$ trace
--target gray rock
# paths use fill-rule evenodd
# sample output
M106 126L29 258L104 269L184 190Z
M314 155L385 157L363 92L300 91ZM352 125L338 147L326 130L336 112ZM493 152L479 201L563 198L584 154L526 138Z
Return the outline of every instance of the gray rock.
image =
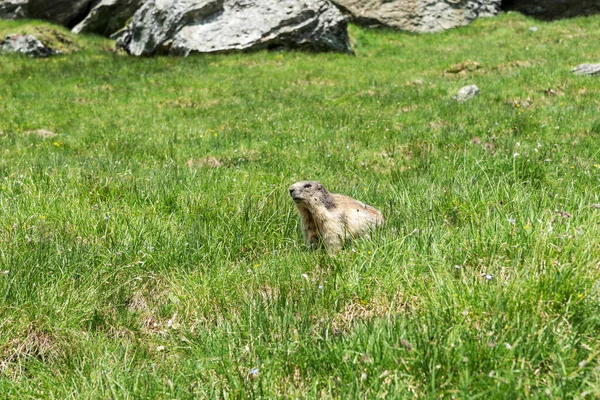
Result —
M577 66L571 70L574 74L579 75L591 75L600 73L600 63L598 64L593 64L585 63Z
M575 17L600 13L600 1L596 0L513 0L513 1L504 1L503 8L507 10L517 11L540 19L550 20Z
M26 16L26 12L25 8L27 4L28 0L0 0L0 19L14 19L23 18Z
M134 55L151 55L169 48L174 37L178 31L188 24L196 23L200 24L207 23L212 18L223 12L223 0L148 0L135 14L127 34L120 43L124 45L125 50Z
M28 55L32 57L46 57L58 54L60 54L60 51L49 48L42 43L33 35L22 35L14 34L6 37L4 40L0 41L0 53L20 53Z
M75 33L94 33L106 36L110 36L121 29L125 27L126 23L131 19L136 11L144 4L146 0L100 0L91 10L87 16L71 30Z
M497 15L500 10L501 0L331 0L343 9L350 13L356 22L363 25L379 25L407 31L420 33L437 32L468 24L473 20L479 17L488 17Z
M479 88L475 85L470 85L462 88L458 91L457 95L452 98L458 101L462 102L466 101L474 97L479 94Z
M58 24L70 27L75 25L84 18L94 0L27 0L25 7L25 18L31 18L47 20Z
M347 29L347 20L335 6L327 0L148 0L135 14L128 31L120 37L118 44L131 54L136 56L160 53L185 56L192 52L205 53L250 50L282 47L351 53Z

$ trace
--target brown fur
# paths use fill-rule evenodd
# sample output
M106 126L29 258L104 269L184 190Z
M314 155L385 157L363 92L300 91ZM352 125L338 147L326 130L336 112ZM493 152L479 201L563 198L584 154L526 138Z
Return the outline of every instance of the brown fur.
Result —
M302 231L307 245L316 248L319 244L319 239L321 239L328 252L333 253L341 249L346 239L350 239L369 234L371 230L385 222L382 213L373 207L345 195L329 193L321 183L314 181L303 181L296 183L289 188L290 195L295 201L301 219Z

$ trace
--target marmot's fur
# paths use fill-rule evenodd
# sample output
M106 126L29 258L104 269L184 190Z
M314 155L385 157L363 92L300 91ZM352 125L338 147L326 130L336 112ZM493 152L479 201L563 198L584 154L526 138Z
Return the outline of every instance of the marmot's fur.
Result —
M306 244L314 248L318 247L320 238L323 242L328 252L333 253L342 248L345 240L368 234L374 228L382 224L384 220L382 213L373 207L345 195L329 193L321 183L314 181L302 181L294 184L289 188L289 192L297 206L301 219L302 229Z

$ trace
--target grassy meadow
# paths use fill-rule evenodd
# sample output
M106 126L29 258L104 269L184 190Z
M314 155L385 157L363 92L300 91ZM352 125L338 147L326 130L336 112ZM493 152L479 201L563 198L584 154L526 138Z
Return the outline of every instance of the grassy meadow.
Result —
M0 397L13 399L370 398L459 398L463 399L600 398L600 76L574 76L569 69L584 62L600 62L600 16L546 23L511 13L439 34L423 35L349 27L355 55L272 52L168 58L133 58L115 51L112 41L76 35L44 23L0 21L0 35L24 31L43 32L70 54L42 60L6 54L0 60ZM335 257L303 245L296 209L286 189L297 180L318 179L332 192L348 194L382 210L388 222L373 238L354 241ZM481 94L464 104L451 100L461 86L477 83ZM52 130L57 136L38 136L36 129Z

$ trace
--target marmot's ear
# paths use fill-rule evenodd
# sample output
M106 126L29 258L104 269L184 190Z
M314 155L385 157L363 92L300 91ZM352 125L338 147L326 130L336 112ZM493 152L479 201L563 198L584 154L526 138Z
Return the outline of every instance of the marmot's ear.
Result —
M322 184L318 184L317 186L317 190L323 190L323 185Z

